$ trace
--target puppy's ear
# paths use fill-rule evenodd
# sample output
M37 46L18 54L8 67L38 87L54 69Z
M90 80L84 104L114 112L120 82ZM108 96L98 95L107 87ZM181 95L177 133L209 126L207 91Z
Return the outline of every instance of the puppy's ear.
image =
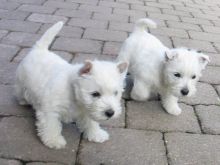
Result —
M173 51L167 50L169 51L165 51L165 57L166 61L170 61L173 60L178 57L178 52L174 51Z
M202 70L205 69L206 65L210 62L209 56L203 54L199 54L199 60Z
M79 70L79 74L80 76L85 74L89 74L92 68L92 62L87 60L84 62L84 63L83 67Z
M118 64L117 67L120 73L125 73L123 72L127 71L128 63L126 62L122 62Z

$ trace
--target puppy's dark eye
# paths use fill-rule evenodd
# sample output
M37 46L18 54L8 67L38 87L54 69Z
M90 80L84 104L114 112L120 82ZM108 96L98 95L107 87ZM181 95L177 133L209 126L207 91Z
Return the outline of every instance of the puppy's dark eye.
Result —
M179 73L174 73L174 76L180 78L181 76L181 74Z
M195 79L196 77L196 75L194 75L190 78Z
M115 91L114 94L115 96L118 95L118 91Z
M96 91L91 94L93 97L100 97L102 95L98 92Z

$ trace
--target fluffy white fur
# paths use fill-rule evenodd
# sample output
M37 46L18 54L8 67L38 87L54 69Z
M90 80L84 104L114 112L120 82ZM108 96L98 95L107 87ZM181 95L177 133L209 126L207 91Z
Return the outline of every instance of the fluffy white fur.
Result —
M82 64L71 65L52 52L48 51L48 47L51 43L56 35L61 29L63 25L63 22L58 22L49 29L35 45L29 53L23 60L18 67L16 74L16 82L15 86L17 98L20 104L31 104L36 111L37 122L36 123L38 134L44 144L49 147L58 149L64 147L66 143L65 138L61 135L62 127L62 122L69 123L75 120L81 132L84 132L84 137L90 141L101 142L108 140L109 136L106 131L100 128L98 121L116 117L121 113L121 108L120 101L123 90L123 83L127 69L127 63L116 63L100 61L88 61Z
M185 48L180 48L170 49L165 46L154 36L150 34L146 31L147 26L151 28L156 28L156 23L149 19L141 19L137 21L137 22L134 30L130 37L126 39L120 51L118 59L120 60L124 60L129 62L129 67L128 71L131 75L134 80L134 86L131 92L131 97L136 100L142 101L148 99L151 93L154 92L161 94L162 105L169 114L178 115L182 112L178 104L178 97L183 96L190 96L195 93L196 89L195 87L197 82L201 76L201 72L205 67L209 61L209 57L201 53L199 53L194 50L189 50Z

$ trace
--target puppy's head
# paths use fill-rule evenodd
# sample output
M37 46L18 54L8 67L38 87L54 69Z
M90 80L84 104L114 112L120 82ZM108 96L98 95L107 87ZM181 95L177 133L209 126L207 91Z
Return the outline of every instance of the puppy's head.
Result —
M79 77L75 86L75 93L77 101L80 105L84 107L85 111L89 116L95 120L105 120L116 117L121 113L121 107L120 100L122 95L123 89L123 85L127 70L128 64L124 62L118 63L99 61L86 61L80 69L78 73Z
M209 57L208 56L201 53L196 52L195 50L191 50L183 48L179 48L175 49L172 49L165 52L165 66L163 75L164 77L164 82L169 90L173 93L172 94L178 97L181 96L190 96L196 92L196 83L202 75L201 72L205 67L209 61Z

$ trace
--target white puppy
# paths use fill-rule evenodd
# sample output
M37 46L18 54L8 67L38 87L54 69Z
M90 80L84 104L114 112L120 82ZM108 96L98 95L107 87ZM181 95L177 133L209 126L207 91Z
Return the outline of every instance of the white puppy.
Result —
M149 19L141 19L137 21L134 31L130 36L130 37L126 39L120 51L118 59L120 60L124 60L129 62L129 67L128 71L131 75L134 80L134 84L133 88L131 92L131 97L136 100L142 101L148 99L152 91L161 94L162 105L169 114L178 115L182 112L178 105L178 97L183 96L190 96L195 93L196 89L195 87L196 83L201 76L201 72L205 67L209 61L209 57L201 53L199 53L194 50L188 50L184 48L180 48L170 49L165 46L154 36L150 34L146 31L147 26L151 28L156 28L156 23Z
M62 127L62 122L68 123L75 120L81 132L84 132L84 137L90 141L101 142L108 140L109 136L105 130L101 129L97 121L102 120L106 120L110 118L117 117L121 112L121 108L120 101L123 90L123 83L127 69L127 63L116 63L100 61L88 61L82 64L71 65L52 52L48 51L48 47L51 43L56 35L61 29L63 25L63 22L59 22L50 28L35 45L29 53L23 60L18 67L16 74L16 82L15 86L17 98L20 104L31 104L36 111L37 122L36 123L38 134L45 145L49 147L58 149L64 147L66 143L65 138L61 135Z

